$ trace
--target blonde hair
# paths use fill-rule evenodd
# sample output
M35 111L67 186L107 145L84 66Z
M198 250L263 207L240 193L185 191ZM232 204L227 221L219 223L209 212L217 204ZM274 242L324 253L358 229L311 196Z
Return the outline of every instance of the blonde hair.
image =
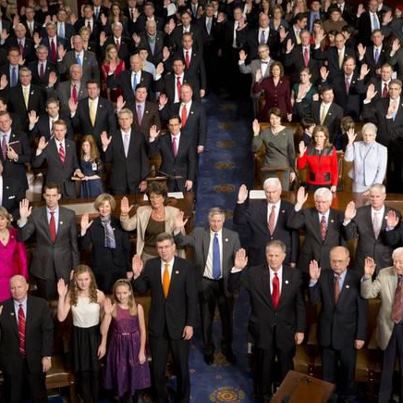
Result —
M90 302L97 303L98 300L97 295L97 287L95 277L93 272L89 266L81 264L75 267L73 273L73 278L70 284L70 301L71 305L77 305L78 299L79 288L78 288L76 280L79 275L86 273L90 274L91 281L89 289L89 294Z
M136 302L133 295L133 290L130 281L126 279L119 279L114 283L113 288L112 295L113 293L113 299L115 303L119 303L119 302L116 296L116 291L119 286L124 286L128 288L130 292L128 303L129 309L130 314L134 316L138 314L138 311Z

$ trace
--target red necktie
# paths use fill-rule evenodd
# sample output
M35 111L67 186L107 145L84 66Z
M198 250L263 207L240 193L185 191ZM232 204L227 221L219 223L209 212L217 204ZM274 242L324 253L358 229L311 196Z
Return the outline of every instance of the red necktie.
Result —
M63 146L62 143L60 143L59 150L58 152L61 163L64 164L65 160L65 151Z
M178 147L177 140L176 136L172 136L172 152L174 157L176 158L178 151Z
M340 276L336 275L335 276L334 294L335 302L335 304L337 304L341 291L340 287L340 283L339 282Z
M187 115L188 117L186 105L185 103L182 108L181 115L181 121L182 127L185 127L187 120Z
M326 219L324 215L323 214L320 223L320 232L322 240L323 242L326 239L327 227Z
M72 97L75 104L78 102L77 86L74 83L72 90Z
M309 63L309 53L308 48L305 47L304 50L303 59L304 57L304 63L305 67L308 67Z
M382 98L384 98L388 97L388 87L387 83L384 83L384 85L382 93Z
M275 225L275 205L273 205L270 213L268 223L268 228L271 236L273 234Z
M49 228L50 238L53 243L55 242L56 238L56 224L54 214L54 212L50 212L51 218L50 216Z
M4 159L5 160L7 160L7 151L8 147L6 135L3 135L2 141L1 143L1 147Z
M185 62L186 68L188 71L190 63L189 51L185 51Z
M402 276L398 276L398 282L396 290L392 307L392 313L391 317L393 321L393 322L398 323L403 319L403 280Z
M272 302L274 309L278 309L277 308L279 304L280 296L280 288L279 279L277 273L274 273L274 276L272 282L272 293L271 298L272 296Z
M18 315L18 324L19 344L19 351L21 355L25 355L26 352L25 339L26 321L24 311L22 305L23 304L19 304Z
M40 65L40 72L39 74L41 79L44 79L45 73L44 63L42 62Z
M177 78L177 84L176 82L177 88L178 98L180 98L181 86L182 86L181 81L179 75Z
M52 62L55 63L57 62L57 54L55 40L53 39L51 39L51 48L50 57Z

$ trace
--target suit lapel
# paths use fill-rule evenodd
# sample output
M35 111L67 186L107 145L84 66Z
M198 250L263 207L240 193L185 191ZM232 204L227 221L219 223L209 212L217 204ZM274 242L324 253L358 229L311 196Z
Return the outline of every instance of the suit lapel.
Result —
M228 244L229 242L227 229L223 228L222 233L222 250L223 248L221 267L222 265L222 273L223 277L229 274L223 271L229 268L225 266L225 264L223 263L228 261L228 252L229 252L228 248L229 248Z
M12 299L7 302L7 303L3 305L4 309L3 316L5 313L9 319L11 325L17 337L18 337L18 327L17 318L18 312L15 312L14 305L14 300Z
M203 232L203 238L202 242L203 252L204 262L207 262L208 252L209 252L210 240L210 230L207 230Z

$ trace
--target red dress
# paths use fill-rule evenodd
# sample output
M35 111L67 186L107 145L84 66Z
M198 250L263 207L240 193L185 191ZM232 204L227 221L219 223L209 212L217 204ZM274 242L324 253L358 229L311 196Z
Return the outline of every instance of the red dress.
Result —
M315 147L309 146L303 156L297 158L297 169L304 169L307 165L308 169L306 181L308 185L321 186L337 186L338 180L338 166L337 155L335 147L327 147L322 150L317 150Z
M109 62L102 64L101 68L102 86L103 96L104 96L111 100L109 101L116 102L118 96L122 95L122 92L120 88L112 88L111 87L109 97L107 94L107 81L110 68ZM125 65L124 60L120 60L119 64L118 64L114 73L116 78L117 77L121 74L121 72L125 70Z
M17 232L15 228L9 228L9 242L5 245L0 241L0 302L7 300L11 297L10 290L10 286L9 282L11 277L18 274L22 275L28 280L28 275L27 256L24 243L17 240Z
M272 77L267 77L260 81L255 83L253 87L253 92L258 93L262 91L264 92L265 101L265 105L259 113L258 120L261 121L267 122L269 118L268 113L269 109L273 107L278 107L284 119L287 115L292 113L290 83L287 77L282 77L278 82L277 86L275 85Z

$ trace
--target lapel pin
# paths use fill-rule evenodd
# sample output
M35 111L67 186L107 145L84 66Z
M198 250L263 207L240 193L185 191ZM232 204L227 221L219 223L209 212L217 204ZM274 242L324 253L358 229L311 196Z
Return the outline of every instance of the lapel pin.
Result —
M6 189L9 189L9 186L6 186Z
M179 271L177 270L176 269L175 274L179 274Z
M10 315L13 316L15 315L14 312L11 312Z
M332 115L329 111L328 114L330 117Z
M60 221L60 225L63 225L63 221Z
M228 242L228 238L225 238L225 242Z
M334 223L334 221L335 220L331 219L331 223Z
M351 287L347 284L346 287L347 289Z
M189 112L192 114L194 114L194 111Z
M100 103L99 108L102 108L102 104L101 105Z
M144 112L147 114L150 112L147 110Z
M285 212L285 210L281 210L281 213L284 214Z
M285 284L289 284L289 281L287 280L285 280Z
M34 91L31 91L30 95L33 95L34 93Z

